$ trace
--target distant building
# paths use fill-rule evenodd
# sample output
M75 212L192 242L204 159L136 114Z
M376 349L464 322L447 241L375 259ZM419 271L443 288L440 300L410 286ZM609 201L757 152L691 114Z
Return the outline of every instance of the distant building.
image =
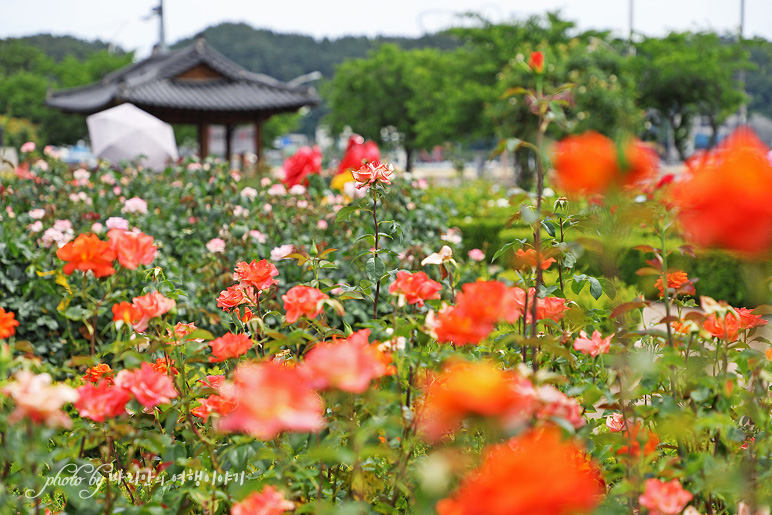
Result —
M50 92L46 104L66 112L90 114L124 103L130 103L168 123L193 124L198 127L199 155L206 156L209 152L209 129L211 125L223 125L225 153L231 156L234 128L239 124L253 124L252 147L258 157L262 156L262 124L275 114L298 111L301 107L318 105L320 101L312 89L281 82L268 76L248 71L208 46L203 36L198 36L191 46L168 53L156 52L148 58L106 75L100 82L81 87Z

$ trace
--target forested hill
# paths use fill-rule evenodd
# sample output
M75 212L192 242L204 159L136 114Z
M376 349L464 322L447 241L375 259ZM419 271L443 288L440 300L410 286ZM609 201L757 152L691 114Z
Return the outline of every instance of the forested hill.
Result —
M67 57L72 57L78 60L85 60L92 54L101 51L108 50L109 44L100 40L90 41L83 40L72 36L56 36L48 34L39 34L15 39L21 42L34 47L40 50L46 55L58 63ZM122 49L118 48L114 51L119 54L125 53Z
M285 81L313 71L319 71L328 79L332 77L335 66L348 58L366 57L370 50L384 43L393 43L405 49L432 47L442 49L452 49L459 45L458 41L449 35L433 34L417 38L395 37L382 37L374 38L347 36L336 39L326 38L319 40L307 35L278 33L264 29L257 29L245 23L223 23L205 29L204 33L209 44L218 51L250 71L262 73ZM0 47L13 43L18 43L36 48L57 63L67 57L84 60L94 53L108 49L108 43L101 41L88 41L69 36L55 36L47 34L0 40ZM172 48L179 48L191 44L195 35L172 44ZM117 46L115 54L125 54L124 50Z
M212 47L248 70L265 74L285 81L313 71L320 71L327 80L333 76L335 66L348 58L358 58L367 56L368 51L384 43L393 43L405 49L430 47L442 49L451 49L460 45L455 38L441 34L428 35L418 38L384 37L373 38L348 36L335 39L326 38L318 40L306 35L292 34L282 34L263 29L256 29L244 23L224 23L208 28L204 32L207 41ZM193 37L175 43L175 48L191 44Z

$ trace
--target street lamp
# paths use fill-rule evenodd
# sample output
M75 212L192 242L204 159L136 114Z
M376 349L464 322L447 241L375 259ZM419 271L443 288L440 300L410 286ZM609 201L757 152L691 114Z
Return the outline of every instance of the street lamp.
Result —
M305 83L314 81L319 79L323 76L321 72L317 71L314 71L294 78L287 82L287 86L295 87Z

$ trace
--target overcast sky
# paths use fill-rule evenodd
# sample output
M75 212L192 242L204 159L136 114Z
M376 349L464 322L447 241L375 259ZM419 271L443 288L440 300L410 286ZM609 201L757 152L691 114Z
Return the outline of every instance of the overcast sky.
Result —
M318 38L348 35L393 35L416 36L448 27L456 22L458 14L467 11L480 12L493 21L506 21L561 8L565 17L577 22L580 28L611 29L624 36L629 30L629 0L510 0L506 1L428 0L164 0L167 44L191 36L211 25L224 21L245 22L257 28L271 29L277 32L306 34ZM0 0L0 38L46 33L68 34L87 39L101 39L137 52L138 58L147 55L158 38L158 21L147 17L160 0ZM671 30L697 30L710 29L722 32L737 31L740 24L740 0L634 0L634 27L636 32L648 35L661 35ZM745 37L757 35L772 39L772 0L745 0Z

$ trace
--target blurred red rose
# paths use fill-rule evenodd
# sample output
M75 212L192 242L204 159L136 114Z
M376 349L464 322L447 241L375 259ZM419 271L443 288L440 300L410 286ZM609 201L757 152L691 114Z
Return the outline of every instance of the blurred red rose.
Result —
M373 141L369 140L366 143L361 136L355 134L349 137L347 149L338 167L337 175L350 170L356 170L362 167L362 165L371 162L376 161L380 159L380 152L378 146Z
M318 146L310 147L304 146L299 148L295 154L284 161L283 168L285 176L282 181L288 187L307 182L308 175L313 174L317 174L321 171L322 165L322 154Z

